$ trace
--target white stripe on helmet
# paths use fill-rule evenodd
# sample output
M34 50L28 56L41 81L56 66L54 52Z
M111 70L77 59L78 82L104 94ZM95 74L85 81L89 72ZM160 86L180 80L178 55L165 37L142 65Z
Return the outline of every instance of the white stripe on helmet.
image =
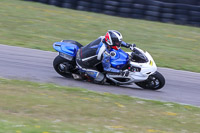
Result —
M116 34L116 31L113 31L113 32L117 37L119 41L122 41L122 35L120 33L120 36L117 32Z

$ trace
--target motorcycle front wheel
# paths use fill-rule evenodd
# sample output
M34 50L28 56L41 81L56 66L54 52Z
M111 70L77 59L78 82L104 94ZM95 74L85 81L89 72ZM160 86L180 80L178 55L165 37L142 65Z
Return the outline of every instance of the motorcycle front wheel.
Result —
M70 69L71 65L69 61L65 59L58 55L54 60L53 62L53 66L56 72L62 76L68 78L72 76L71 71L70 73Z
M162 88L165 84L165 79L162 74L156 71L156 72L149 76L147 80L140 82L135 83L135 84L144 89L154 90L158 90Z

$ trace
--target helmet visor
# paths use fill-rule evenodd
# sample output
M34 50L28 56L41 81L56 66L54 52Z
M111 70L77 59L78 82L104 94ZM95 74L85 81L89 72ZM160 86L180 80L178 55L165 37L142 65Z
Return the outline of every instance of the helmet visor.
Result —
M122 41L120 41L117 39L113 39L112 42L113 40L113 45L118 47L122 47L121 46Z
M120 47L121 47L121 41L117 41L119 42L115 42L115 46Z

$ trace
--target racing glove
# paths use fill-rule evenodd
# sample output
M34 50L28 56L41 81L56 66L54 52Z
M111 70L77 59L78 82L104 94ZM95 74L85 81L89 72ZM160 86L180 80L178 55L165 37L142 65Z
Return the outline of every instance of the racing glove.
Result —
M136 44L128 44L127 42L127 48L130 48L131 50L135 49L133 48L136 47Z
M129 71L127 70L123 70L125 71L121 71L120 74L121 76L126 77L129 75Z

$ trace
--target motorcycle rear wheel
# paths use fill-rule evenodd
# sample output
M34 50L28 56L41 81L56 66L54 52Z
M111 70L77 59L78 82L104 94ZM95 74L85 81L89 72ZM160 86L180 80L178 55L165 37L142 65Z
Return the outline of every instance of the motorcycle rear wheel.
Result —
M144 81L135 83L135 84L144 89L154 90L158 90L162 88L165 84L165 79L162 74L156 71L156 72L151 75L150 75L148 79Z
M70 71L66 71L67 69L65 68L71 66L70 62L67 60L58 55L54 60L53 62L53 66L56 72L62 76L68 78L72 76L71 72Z

